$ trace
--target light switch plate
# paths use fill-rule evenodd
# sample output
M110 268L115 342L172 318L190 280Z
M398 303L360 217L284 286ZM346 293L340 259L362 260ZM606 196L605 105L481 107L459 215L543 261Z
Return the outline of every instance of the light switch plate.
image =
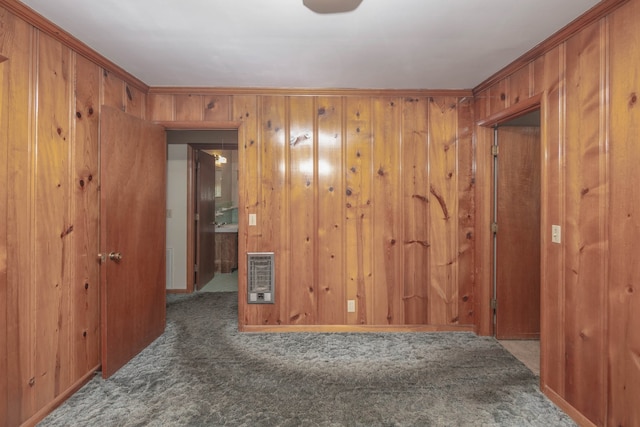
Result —
M256 226L257 222L256 218L256 214L249 214L249 226Z
M552 234L551 238L553 244L554 243L560 244L561 242L561 226L557 225L552 225Z

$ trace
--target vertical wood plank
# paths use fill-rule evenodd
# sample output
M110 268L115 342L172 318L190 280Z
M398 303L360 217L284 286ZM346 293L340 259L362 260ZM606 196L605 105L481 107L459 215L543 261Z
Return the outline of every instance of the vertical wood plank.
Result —
M546 55L542 55L535 60L531 65L532 71L532 79L530 96L543 92L547 88L545 84L545 59Z
M123 111L126 111L125 95L125 82L105 69L103 71L103 84L102 82L103 97L102 101L104 105L108 105Z
M32 245L34 223L33 216L33 187L34 161L33 156L35 144L32 125L35 114L32 88L35 82L34 63L34 43L35 32L32 27L9 13L2 15L2 23L7 35L12 37L2 39L2 54L11 59L6 62L7 71L10 82L6 96L11 107L7 112L7 157L7 214L6 221L7 243L7 304L6 308L7 330L7 385L8 395L6 421L8 425L19 425L36 411L35 402L36 388L30 385L35 381L35 312L34 297L35 293L32 262L33 258Z
M428 172L429 156L427 123L428 111L428 99L423 97L414 98L408 97L403 100L402 158L403 226L403 260L404 282L403 292L404 310L404 323L409 324L428 324L429 260L429 248L430 244L429 235L429 179Z
M96 261L96 256L99 251L99 186L99 126L98 115L100 91L100 68L83 57L75 54L76 69L75 88L75 116L74 121L75 131L72 158L72 199L71 222L74 228L71 235L73 246L73 266L71 286L72 328L72 376L74 380L80 378L100 363L100 319L98 307L100 303L99 280L99 265Z
M458 324L471 325L476 324L475 311L475 276L474 272L475 264L474 254L475 250L475 222L476 218L475 211L475 183L474 168L475 160L473 126L473 112L474 106L472 100L458 100L458 118L457 122L458 144L458 162L457 166L458 186L458 251L457 271L458 277L457 283L458 289Z
M352 324L368 324L372 322L373 316L372 296L373 292L372 211L372 156L371 99L367 97L348 97L346 103L346 156L345 161L346 169L346 187L344 191L346 196L345 232L346 246L347 300L354 300L356 304L356 312L347 314L347 323Z
M277 324L286 323L286 314L280 314L287 312L288 272L288 259L289 253L286 243L287 230L286 179L285 146L286 132L285 125L286 121L285 98L281 96L263 96L258 98L258 119L261 127L260 132L260 194L260 216L257 221L260 233L260 251L274 251L276 262L276 300L274 305L263 305L259 307L252 305L247 308L247 324Z
M134 87L128 84L124 83L125 109L127 113L142 119L145 119L146 113L146 94Z
M191 94L185 95L175 95L175 116L177 121L203 121L203 98L201 95Z
M38 105L36 113L38 117L35 186L35 204L36 212L34 234L35 240L34 257L36 296L36 372L36 407L41 408L52 401L58 394L70 385L69 367L70 319L69 294L69 280L70 238L73 228L69 216L70 185L69 181L70 131L70 64L70 50L42 33L38 35L38 78L37 89Z
M232 101L229 96L217 95L204 95L204 121L228 121L231 117L231 107Z
M346 284L344 270L344 197L343 142L342 132L343 120L342 97L319 97L316 104L317 124L317 187L318 191L317 210L318 215L317 236L317 250L318 270L317 274L318 324L345 324L347 311L346 302Z
M530 97L530 67L528 65L521 68L509 77L509 91L507 95L508 106L512 106Z
M605 400L602 393L605 380L605 349L604 345L605 289L602 285L606 268L606 257L604 252L607 238L604 234L603 213L606 203L608 183L604 179L604 163L606 148L600 123L600 58L600 26L596 22L568 40L566 46L567 87L566 100L567 121L566 126L566 224L564 229L566 257L565 274L565 366L565 395L567 400L584 415L597 425L603 425L605 414Z
M288 324L314 324L317 304L315 276L317 268L315 264L316 250L316 212L315 189L317 182L317 173L315 161L314 118L314 97L289 97L289 134L288 138L289 166L290 171L288 188L290 192L289 205L289 235L290 259L288 289L289 304L287 318Z
M565 115L565 77L564 44L545 54L544 65L544 83L547 93L547 98L542 111L542 137L543 151L542 155L541 208L541 229L548 231L553 223L564 228L564 169L565 135L564 131ZM542 247L541 270L541 383L564 397L564 350L564 246L551 243L548 234L543 232L541 242Z
M147 95L147 116L150 121L171 121L175 119L174 96L169 94L152 94Z
M485 92L487 94L488 102L488 115L492 115L505 109L508 105L509 99L507 95L507 87L509 78L502 80L491 87Z
M0 203L0 325L0 415L0 425L6 425L8 411L8 351L7 328L8 324L7 311L8 293L7 270L8 249L7 244L7 219L8 210L7 206L8 196L8 129L9 125L8 118L10 105L8 96L9 88L9 67L3 54L8 53L0 40L0 198L4 203ZM0 10L0 23L3 19Z
M608 365L609 371L608 392L608 425L623 426L640 425L640 406L637 401L640 394L640 304L640 264L637 257L640 252L640 189L637 176L640 163L640 146L637 139L640 134L640 105L637 98L640 93L640 70L636 64L640 53L640 34L637 23L640 18L640 3L636 1L628 3L613 14L609 21L610 35L610 117L610 169L611 189L608 213L608 230L610 234L610 246L608 288Z
M373 155L374 176L372 193L373 197L373 250L374 256L373 323L379 325L402 323L404 317L402 296L404 297L402 263L402 219L400 178L401 164L400 151L402 146L401 135L401 119L402 105L398 98L374 98L372 103Z
M430 227L431 249L430 264L431 282L429 312L431 324L449 324L456 321L458 316L457 295L457 206L457 104L455 98L442 97L440 98L431 98L429 107L430 187Z

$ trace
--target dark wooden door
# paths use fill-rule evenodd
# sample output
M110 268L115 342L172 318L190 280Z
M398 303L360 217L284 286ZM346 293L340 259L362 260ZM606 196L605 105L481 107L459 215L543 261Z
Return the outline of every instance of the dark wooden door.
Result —
M163 128L124 113L116 109L103 106L101 114L101 250L105 258L102 262L101 275L101 311L102 359L103 378L109 377L162 333L165 327L165 307L166 269L165 265L166 207L166 150L165 133Z
M498 131L499 150L498 161L497 206L497 248L496 295L497 299L496 320L496 338L501 339L532 339L539 338L540 330L540 134L539 127L501 127Z
M197 179L197 206L196 210L197 214L196 258L197 262L196 283L196 289L200 290L214 277L215 265L215 163L214 157L199 149L198 154Z

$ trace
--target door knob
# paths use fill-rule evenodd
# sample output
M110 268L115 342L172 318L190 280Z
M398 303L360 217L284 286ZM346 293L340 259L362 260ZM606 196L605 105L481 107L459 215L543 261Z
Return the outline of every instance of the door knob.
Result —
M118 262L122 260L122 256L121 253L117 252L111 252L109 255L109 259L115 262Z

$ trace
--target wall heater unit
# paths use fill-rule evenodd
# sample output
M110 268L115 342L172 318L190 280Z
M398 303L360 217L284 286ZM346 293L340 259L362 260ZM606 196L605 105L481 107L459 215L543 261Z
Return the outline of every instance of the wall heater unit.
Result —
M275 299L275 279L274 252L251 252L247 254L248 267L247 272L248 296L248 303L253 304L273 304Z

